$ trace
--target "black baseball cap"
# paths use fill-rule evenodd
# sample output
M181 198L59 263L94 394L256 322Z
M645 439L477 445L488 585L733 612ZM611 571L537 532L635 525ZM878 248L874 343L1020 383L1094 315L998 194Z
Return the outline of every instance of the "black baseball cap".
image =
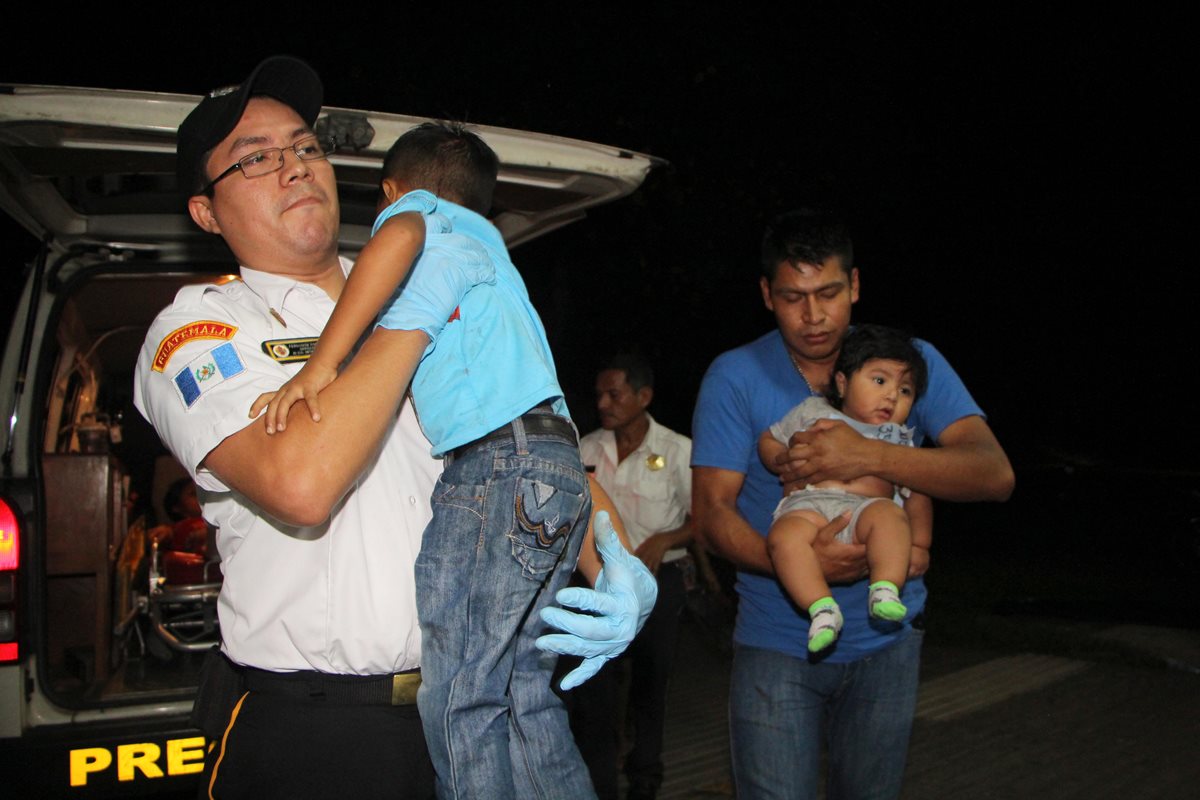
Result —
M288 105L310 126L315 123L323 103L323 86L315 71L305 62L289 56L273 56L259 63L244 82L239 85L216 89L208 93L179 126L177 136L177 179L179 190L189 197L199 192L208 181L205 171L206 155L230 133L240 120L249 99L255 96L267 96Z

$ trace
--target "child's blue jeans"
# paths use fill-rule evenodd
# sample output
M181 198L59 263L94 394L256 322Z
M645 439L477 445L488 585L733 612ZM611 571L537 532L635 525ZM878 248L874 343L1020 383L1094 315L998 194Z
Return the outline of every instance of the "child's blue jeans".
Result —
M422 636L422 681L418 703L442 798L594 798L589 776L572 738L564 708L550 686L556 656L539 651L533 642L545 630L539 614L574 571L590 514L591 498L574 435L530 429L519 419L510 424L512 436L482 442L448 459L433 495L433 517L425 533L416 566L416 589Z

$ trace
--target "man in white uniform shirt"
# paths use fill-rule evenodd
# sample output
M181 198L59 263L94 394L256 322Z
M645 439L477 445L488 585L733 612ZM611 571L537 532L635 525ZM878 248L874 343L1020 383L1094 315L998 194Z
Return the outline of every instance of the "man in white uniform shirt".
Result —
M434 780L415 704L421 643L415 603L413 567L430 514L429 495L440 470L404 396L411 375L395 369L428 345L424 332L374 331L339 377L321 396L322 420L315 424L305 411L291 415L286 435L268 436L262 423L248 419L248 408L260 393L275 390L299 368L331 314L352 263L337 256L339 211L334 173L326 157L334 145L312 134L324 94L319 79L307 64L280 56L262 62L241 86L212 92L191 112L178 131L178 181L196 225L224 238L241 266L241 279L184 287L151 326L135 372L135 403L199 486L205 517L216 526L224 580L218 604L223 652L206 661L194 718L211 740L205 786L212 797L431 797ZM616 563L605 569L605 593L586 591L582 605L604 613L586 620L605 629L615 613L638 619L639 602ZM614 630L592 629L592 634L560 637L556 651L585 654L593 664L611 656Z
M689 557L685 548L692 540L691 503L690 439L658 424L646 410L653 398L653 371L639 355L623 354L614 357L596 378L597 408L602 428L583 437L580 448L583 462L610 496L619 513L635 553L658 578L658 602L629 651L632 662L630 697L635 733L634 743L623 764L630 781L630 799L654 798L663 779L662 745L667 686L676 647L679 616L685 601L684 570ZM576 701L578 712L594 718L605 710L588 708L587 692Z

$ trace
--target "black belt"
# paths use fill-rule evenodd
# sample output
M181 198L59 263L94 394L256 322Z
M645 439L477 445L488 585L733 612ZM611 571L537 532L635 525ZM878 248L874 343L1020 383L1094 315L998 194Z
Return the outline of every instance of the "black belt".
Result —
M554 414L535 410L523 414L520 418L527 436L544 435L554 435L573 443L577 442L575 429L569 420ZM512 423L509 423L473 441L452 449L450 453L454 459L460 458L474 447L493 441L510 440L514 438ZM538 405L536 409L546 409L548 405Z
M273 672L250 667L242 667L245 687L250 691L323 701L339 705L410 705L416 703L416 694L421 682L419 669L387 675L341 675L313 671Z

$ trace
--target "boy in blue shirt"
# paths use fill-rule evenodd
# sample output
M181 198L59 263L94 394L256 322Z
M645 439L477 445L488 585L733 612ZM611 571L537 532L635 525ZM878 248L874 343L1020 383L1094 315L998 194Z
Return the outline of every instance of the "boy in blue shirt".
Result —
M329 384L367 326L391 298L377 324L387 328L425 332L430 339L412 381L412 399L435 456L444 457L444 469L432 497L433 513L415 568L423 657L419 706L442 797L594 796L588 774L573 744L562 704L551 690L552 659L540 654L533 643L542 626L540 615L574 570L592 503L577 444L542 324L497 229L486 220L498 171L498 158L480 138L459 126L428 122L401 137L386 154L380 215L310 360L277 394L260 396L250 415L265 407L267 432L284 431L288 408L303 398L314 420L320 417L318 393ZM410 269L435 271L436 280L422 280L420 290L402 288ZM639 584L639 600L649 599L654 582L649 572ZM563 680L564 689L583 681L592 670ZM437 309L455 308L449 319Z

